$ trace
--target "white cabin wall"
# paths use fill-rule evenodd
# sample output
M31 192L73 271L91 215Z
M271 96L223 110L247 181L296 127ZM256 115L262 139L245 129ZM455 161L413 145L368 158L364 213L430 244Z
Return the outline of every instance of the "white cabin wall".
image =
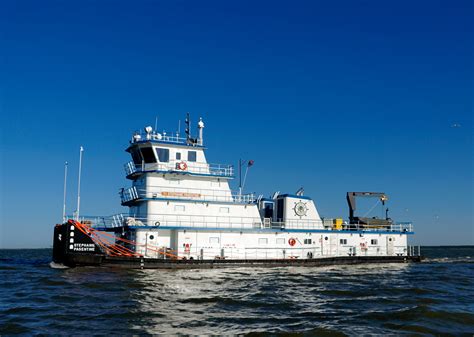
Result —
M161 221L160 225L173 226L185 226L216 227L217 225L229 228L230 227L237 228L241 227L252 228L261 226L261 220L258 209L256 204L215 203L176 201L154 200L148 202L148 212L147 216L149 225L153 225L157 221Z
M321 221L321 219L315 205L313 200L293 197L285 197L285 210L284 214L285 220L300 220L317 221ZM305 216L298 216L294 210L295 204L302 203L306 205L307 209L307 212Z
M160 253L160 249L163 250L171 247L172 231L168 230L159 230L155 228L145 228L136 230L135 239L137 243L137 247L136 249L137 253L141 254L148 258L160 258L164 255Z
M213 201L232 201L232 193L227 179L215 177L198 177L176 174L155 174L151 175L148 175L146 181L146 198L163 197L167 194L178 195L178 199L180 193L185 193L189 195L185 199L191 199Z
M178 244L177 249L178 255L200 260L201 256L205 259L223 258L228 259L265 259L294 258L301 259L340 256L387 256L387 239L392 238L396 247L391 255L401 255L406 256L406 235L369 234L345 233L330 232L326 233L307 233L301 232L297 233L280 231L276 232L268 231L263 232L227 231L177 231ZM290 247L289 240L294 238L297 243ZM189 245L190 249L186 250L186 245Z

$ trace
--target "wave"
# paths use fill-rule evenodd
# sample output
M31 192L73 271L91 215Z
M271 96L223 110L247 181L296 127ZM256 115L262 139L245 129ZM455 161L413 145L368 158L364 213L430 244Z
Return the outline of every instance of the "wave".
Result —
M49 265L52 269L69 269L69 267L65 266L66 265L56 263L51 261Z
M425 262L442 263L474 263L474 258L470 256L462 256L458 257L445 257L429 258L431 257L426 258Z

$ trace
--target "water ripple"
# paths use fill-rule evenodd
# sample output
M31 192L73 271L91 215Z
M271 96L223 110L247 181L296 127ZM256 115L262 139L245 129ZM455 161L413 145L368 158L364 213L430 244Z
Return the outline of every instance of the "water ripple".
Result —
M474 332L474 247L425 248L429 258L423 264L331 266L318 268L288 267L268 269L243 268L214 270L129 270L98 268L58 269L49 268L51 250L0 251L0 335L29 334L161 334L282 334L291 333L328 336L374 334L422 334L449 335L470 334Z

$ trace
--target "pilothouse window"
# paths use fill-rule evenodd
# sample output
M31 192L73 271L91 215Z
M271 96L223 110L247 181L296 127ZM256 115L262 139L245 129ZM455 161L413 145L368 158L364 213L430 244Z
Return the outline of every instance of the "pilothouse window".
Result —
M160 162L169 162L169 149L160 148L156 148L156 153L157 151L158 158Z
M139 165L143 164L142 163L142 157L140 152L136 150L133 150L131 153L131 154L134 164Z
M140 149L143 159L145 163L156 163L156 158L151 147L144 147Z
M197 160L197 155L196 151L188 151L188 161L191 162L196 162Z

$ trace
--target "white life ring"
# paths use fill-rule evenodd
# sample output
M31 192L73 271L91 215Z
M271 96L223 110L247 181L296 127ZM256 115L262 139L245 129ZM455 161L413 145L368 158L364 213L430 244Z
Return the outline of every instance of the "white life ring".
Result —
M183 162L178 163L177 167L178 169L183 171L187 170L188 166L187 166L186 162L182 161Z

